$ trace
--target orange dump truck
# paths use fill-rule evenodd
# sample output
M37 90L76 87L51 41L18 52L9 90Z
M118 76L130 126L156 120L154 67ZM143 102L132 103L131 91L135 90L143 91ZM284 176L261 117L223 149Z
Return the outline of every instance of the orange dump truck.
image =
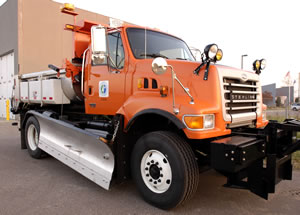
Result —
M208 45L203 52L201 62L197 62L185 42L177 37L156 30L135 26L109 26L98 23L84 21L78 24L67 24L64 29L73 31L74 45L74 59L66 59L64 65L59 67L49 64L50 70L30 73L15 77L11 112L20 115L21 148L26 149L33 158L42 158L47 155L51 155L104 188L109 189L113 181L120 182L132 177L143 198L152 205L164 209L170 209L190 199L197 189L199 181L199 172L206 167L213 168L228 178L226 186L245 188L262 197L267 199L269 193L275 192L275 186L280 180L292 178L291 154L299 148L299 142L294 138L295 132L299 130L299 121L287 120L283 123L271 122L266 121L266 108L262 103L262 95L259 74L264 65L264 60L256 61L254 65L254 73L216 64L222 58L223 52L214 44ZM69 4L61 11L75 16L76 12Z

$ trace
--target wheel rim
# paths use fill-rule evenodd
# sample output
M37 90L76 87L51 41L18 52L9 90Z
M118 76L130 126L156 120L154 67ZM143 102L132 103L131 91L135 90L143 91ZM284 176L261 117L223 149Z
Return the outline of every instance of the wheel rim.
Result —
M27 134L27 138L28 144L31 150L34 151L37 149L38 143L39 141L38 132L36 128L33 124L30 124L28 128Z
M172 172L171 167L167 158L167 157L160 152L156 150L148 150L144 155L141 162L141 174L144 182L148 188L152 191L156 193L162 193L168 190L172 182Z

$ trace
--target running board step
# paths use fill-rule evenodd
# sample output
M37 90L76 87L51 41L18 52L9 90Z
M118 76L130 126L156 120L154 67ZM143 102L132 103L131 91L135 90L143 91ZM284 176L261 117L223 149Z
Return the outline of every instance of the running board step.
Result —
M109 189L114 169L114 155L108 146L103 141L99 140L99 136L60 120L53 119L45 114L41 114L35 111L28 111L37 118L40 126L40 134L38 147L49 154L81 174L107 190Z

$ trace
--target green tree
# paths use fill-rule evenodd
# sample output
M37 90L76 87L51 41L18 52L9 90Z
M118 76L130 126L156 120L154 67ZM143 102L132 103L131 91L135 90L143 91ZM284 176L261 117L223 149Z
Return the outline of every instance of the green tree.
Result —
M299 97L298 96L295 100L295 103L299 103Z

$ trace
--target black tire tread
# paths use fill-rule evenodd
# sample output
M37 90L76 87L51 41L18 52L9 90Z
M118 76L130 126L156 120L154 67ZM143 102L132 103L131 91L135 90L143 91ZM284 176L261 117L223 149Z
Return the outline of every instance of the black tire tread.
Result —
M31 157L35 158L36 159L40 159L48 155L42 150L38 148L34 151L33 152L27 142L27 129L29 125L30 124L34 124L38 131L39 132L40 132L40 128L38 120L34 116L30 116L27 121L26 123L25 130L25 142L27 146L27 149Z
M182 204L188 200L194 195L197 190L199 181L199 173L198 166L196 161L195 156L191 148L185 140L179 136L171 132L167 131L156 131L155 133L171 140L179 153L186 162L185 164L184 162L185 168L184 166L185 178L185 189L184 194L181 199L176 206Z

